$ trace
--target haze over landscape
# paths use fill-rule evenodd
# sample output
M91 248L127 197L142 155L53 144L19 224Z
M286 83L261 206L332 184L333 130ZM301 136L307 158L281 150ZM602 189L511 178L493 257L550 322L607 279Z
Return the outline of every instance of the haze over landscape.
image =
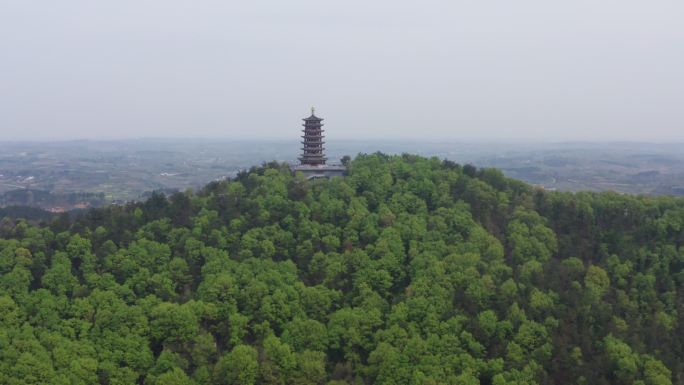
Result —
M174 0L62 1L0 0L0 385L684 385L684 22L683 1L388 1L188 1Z
M70 0L60 2L4 0L0 11L0 85L0 140L103 139L149 137L210 137L252 139L292 139L298 119L314 104L329 123L329 139L402 139L556 141L579 140L667 142L683 140L684 47L683 2L674 0L549 2L541 0L501 1L426 1L421 3L398 1L254 1L246 2L161 0L101 2Z

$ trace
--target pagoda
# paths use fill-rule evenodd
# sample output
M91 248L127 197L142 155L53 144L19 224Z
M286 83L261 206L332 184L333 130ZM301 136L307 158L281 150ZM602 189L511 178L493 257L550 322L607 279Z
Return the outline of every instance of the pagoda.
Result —
M315 115L315 110L312 106L311 111L311 116L303 119L304 123L302 147L302 154L299 158L301 165L316 166L320 166L325 165L327 159L325 158L324 153L323 128L322 119L316 116Z
M302 172L308 179L329 178L339 176L344 176L346 172L346 166L339 164L327 165L324 150L324 140L322 118L315 116L315 110L312 106L311 111L311 116L303 119L304 123L303 135L301 136L302 152L299 158L300 164L293 167L293 172Z

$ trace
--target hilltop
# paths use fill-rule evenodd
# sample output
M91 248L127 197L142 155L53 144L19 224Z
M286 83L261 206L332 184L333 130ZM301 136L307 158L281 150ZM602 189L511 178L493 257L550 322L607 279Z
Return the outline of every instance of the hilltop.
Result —
M75 384L494 384L684 384L684 199L671 197L640 197L608 193L552 193L503 176L501 171L412 155L391 156L378 153L354 158L347 177L313 181L292 174L287 164L274 162L239 173L233 180L213 182L195 193L154 194L144 202L91 210L72 220L63 215L41 226L7 219L0 223L0 384L64 383Z

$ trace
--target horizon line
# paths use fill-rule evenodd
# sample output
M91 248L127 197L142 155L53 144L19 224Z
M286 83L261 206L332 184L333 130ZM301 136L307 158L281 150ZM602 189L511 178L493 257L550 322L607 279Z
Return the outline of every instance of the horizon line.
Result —
M655 140L621 139L548 139L500 138L484 139L466 138L462 139L444 138L437 138L427 139L423 138L403 137L388 139L377 137L363 139L357 138L327 138L326 143L330 145L336 142L359 142L410 143L437 144L470 144L474 143L481 144L639 144L662 145L684 145L684 138L676 140L666 139L661 141ZM281 137L264 139L244 137L236 138L213 136L203 136L199 137L185 136L162 137L158 136L143 136L137 137L109 138L105 137L99 138L86 137L68 138L34 138L0 139L0 144L9 144L38 143L42 144L53 143L88 142L92 143L103 142L157 141L214 141L218 140L224 142L280 142L285 143L298 141L298 139Z

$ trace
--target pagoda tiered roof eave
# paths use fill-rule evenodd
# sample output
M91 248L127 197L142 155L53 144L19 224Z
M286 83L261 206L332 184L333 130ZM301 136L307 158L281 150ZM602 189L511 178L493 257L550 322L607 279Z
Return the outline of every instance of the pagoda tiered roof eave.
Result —
M312 115L306 118L301 119L306 122L313 122L311 121L319 122L325 119L321 118L320 118L314 115Z

